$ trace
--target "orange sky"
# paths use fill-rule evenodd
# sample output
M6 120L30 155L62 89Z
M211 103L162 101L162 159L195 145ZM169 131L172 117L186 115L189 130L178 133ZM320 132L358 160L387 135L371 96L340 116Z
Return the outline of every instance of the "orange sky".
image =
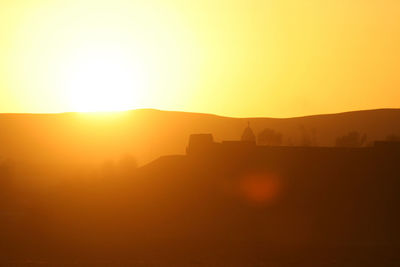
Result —
M199 1L165 0L127 1L81 0L60 1L56 0L0 0L0 112L49 112L122 110L138 108L152 108L212 113L230 116L263 116L282 117L387 107L400 107L400 49L400 2L396 0L251 0L203 0Z

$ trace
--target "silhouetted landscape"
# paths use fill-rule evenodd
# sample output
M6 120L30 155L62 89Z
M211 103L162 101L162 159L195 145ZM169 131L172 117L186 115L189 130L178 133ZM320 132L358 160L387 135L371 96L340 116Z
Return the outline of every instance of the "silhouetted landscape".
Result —
M335 146L338 138L345 136L352 132L367 136L363 146L371 145L375 140L384 140L391 136L400 136L400 109L381 109L334 114L282 119L266 118L232 118L206 114L149 110L134 110L115 114L85 115L78 113L50 114L0 114L0 124L3 130L0 134L1 155L18 161L27 162L53 161L59 163L97 163L107 161L116 161L128 154L136 158L139 165L147 164L161 156L175 154L184 154L187 143L188 135L195 133L212 133L217 141L238 139L249 121L257 138L266 128L275 131L281 135L279 142L273 141L270 145L299 146Z
M121 113L109 120L106 116L98 120L78 114L2 114L0 120L3 130L0 134L0 208L0 256L5 266L39 266L43 264L62 266L160 266L182 266L398 266L400 242L398 204L400 200L399 162L400 156L400 109L363 111L285 119L259 118L229 118L203 114L149 110L138 110Z
M205 0L195 1L173 0L0 0L0 267L41 266L154 266L323 267L400 266L400 74L400 0L306 0Z

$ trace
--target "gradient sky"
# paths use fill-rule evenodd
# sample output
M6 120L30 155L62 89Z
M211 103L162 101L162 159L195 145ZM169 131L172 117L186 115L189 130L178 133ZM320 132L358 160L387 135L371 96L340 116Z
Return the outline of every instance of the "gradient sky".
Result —
M400 108L400 0L204 0L198 1L176 0L111 1L93 0L66 1L48 0L0 0L0 112L54 112L110 110L146 108L212 113L230 116L262 116L283 117L389 107Z

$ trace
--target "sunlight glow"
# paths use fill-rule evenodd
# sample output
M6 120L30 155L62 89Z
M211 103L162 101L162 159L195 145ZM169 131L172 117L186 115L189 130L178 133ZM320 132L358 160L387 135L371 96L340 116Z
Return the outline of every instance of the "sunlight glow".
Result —
M400 83L398 72L400 33L398 16L400 9L400 1L356 1L284 0L280 1L246 0L220 1L211 0L195 1L169 0L116 0L112 1L84 0L57 1L41 0L2 0L0 6L0 112L29 112L108 111L143 108L211 113L229 116L259 116L284 117L386 107L399 107Z
M142 94L145 89L144 73L139 63L133 59L124 51L119 51L115 48L108 47L89 51L80 51L70 59L65 72L67 100L73 110L81 112L106 111L115 111L132 109L137 107L141 99Z

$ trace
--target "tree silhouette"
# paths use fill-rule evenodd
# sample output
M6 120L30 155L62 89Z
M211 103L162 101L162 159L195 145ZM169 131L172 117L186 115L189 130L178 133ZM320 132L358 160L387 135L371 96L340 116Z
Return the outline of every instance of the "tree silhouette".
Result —
M300 145L301 146L308 146L306 147L313 146L317 146L317 130L314 128L310 129L312 130L307 129L304 125L300 125L299 128L301 134Z
M335 145L338 147L359 147L363 146L366 142L367 139L366 134L362 134L362 136L359 132L355 131L353 131L343 136L338 137L335 141Z
M272 129L266 128L258 134L258 144L263 145L267 145L278 146L282 144L282 134Z

